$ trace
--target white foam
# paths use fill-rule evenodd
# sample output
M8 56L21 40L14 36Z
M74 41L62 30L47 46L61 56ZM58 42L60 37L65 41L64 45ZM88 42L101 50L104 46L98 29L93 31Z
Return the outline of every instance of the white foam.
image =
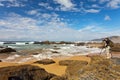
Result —
M10 55L7 59L6 57L6 60L12 60L21 56L16 54L11 56Z
M50 59L52 55L49 53L50 54L44 53L43 53L36 55L32 55L33 57L39 60L49 58Z
M73 54L78 55L83 55L91 53L99 53L100 51L100 49L98 48L88 48L85 46L68 46L66 47L62 47L58 50L54 50L58 52L59 52L64 55L69 55L67 56L71 55L75 55ZM50 50L52 50L51 48Z
M29 44L33 44L35 42L29 42Z
M16 45L25 45L25 42L16 42Z
M5 42L0 42L0 45L3 45L4 43Z
M14 46L7 46L10 48L14 48L15 49L20 47Z
M20 63L26 62L32 59L33 58L29 57L28 58L24 58L21 60L17 62Z

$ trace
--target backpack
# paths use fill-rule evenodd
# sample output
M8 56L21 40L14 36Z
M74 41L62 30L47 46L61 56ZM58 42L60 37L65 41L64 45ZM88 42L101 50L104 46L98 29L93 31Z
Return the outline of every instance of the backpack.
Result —
M110 39L109 42L108 46L113 47L114 45L114 44Z

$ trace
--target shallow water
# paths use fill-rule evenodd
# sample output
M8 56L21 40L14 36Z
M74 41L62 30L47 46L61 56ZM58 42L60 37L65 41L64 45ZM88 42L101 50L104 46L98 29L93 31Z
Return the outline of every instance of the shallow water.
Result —
M18 42L15 44L5 44L1 43L0 46L4 46L5 48L5 46L13 48L17 50L18 52L22 50L29 50L27 51L32 50L42 49L45 51L43 52L36 51L39 53L36 55L33 54L33 55L25 53L26 54L28 55L23 57L25 58L22 58L20 57L24 55L21 55L15 54L8 57L9 58L4 59L4 61L14 61L19 58L20 58L20 60L16 62L23 62L33 59L39 59L37 60L41 59L50 58L56 57L69 56L82 55L86 55L90 53L99 53L100 51L100 49L98 48L87 48L87 46L76 46L73 44L53 44L49 45L43 44L45 45L39 44L35 44L29 43L31 44L25 44L25 42Z

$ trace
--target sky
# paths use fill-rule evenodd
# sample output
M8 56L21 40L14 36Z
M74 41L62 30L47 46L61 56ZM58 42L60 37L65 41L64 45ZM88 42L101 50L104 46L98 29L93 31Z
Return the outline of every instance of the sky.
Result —
M0 0L0 40L3 41L41 41L45 40L56 41L80 41L96 39L111 36L120 36L120 0Z

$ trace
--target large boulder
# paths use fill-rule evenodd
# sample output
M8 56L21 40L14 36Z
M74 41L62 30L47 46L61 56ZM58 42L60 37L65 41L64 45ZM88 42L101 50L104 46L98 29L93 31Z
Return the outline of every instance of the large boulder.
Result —
M35 63L47 65L48 64L52 64L56 62L51 59L42 59L44 60L40 60L33 63Z
M79 74L79 79L82 80L87 80L85 79L92 80L119 80L120 78L120 69L119 71L120 67L119 65L115 65L117 64L111 60L113 59L107 59L103 57L99 56L91 56L91 63L88 65L82 68L80 73Z
M68 80L119 80L120 78L120 64L119 66L120 62L120 58L107 59L104 57L97 55L93 56L88 56L91 58L91 62L88 64L84 63L86 62L72 61L73 62L69 61L63 61L65 62L61 61L60 64L63 65L67 65L66 74L65 74Z
M11 48L3 48L5 49L1 49L0 52L1 53L5 53L12 52L16 52L16 50Z
M89 63L85 61L73 60L72 61L70 60L70 61L68 60L68 62L66 60L65 63L63 64L63 62L61 63L62 65L69 65L67 67L65 76L66 75L68 80L80 80L78 79L78 75L80 70L81 70L81 68L85 67ZM70 61L71 61L71 62Z
M20 66L12 66L8 67L0 68L0 80L49 80L56 75L49 73L45 71L45 69L35 66L27 65L22 65Z

